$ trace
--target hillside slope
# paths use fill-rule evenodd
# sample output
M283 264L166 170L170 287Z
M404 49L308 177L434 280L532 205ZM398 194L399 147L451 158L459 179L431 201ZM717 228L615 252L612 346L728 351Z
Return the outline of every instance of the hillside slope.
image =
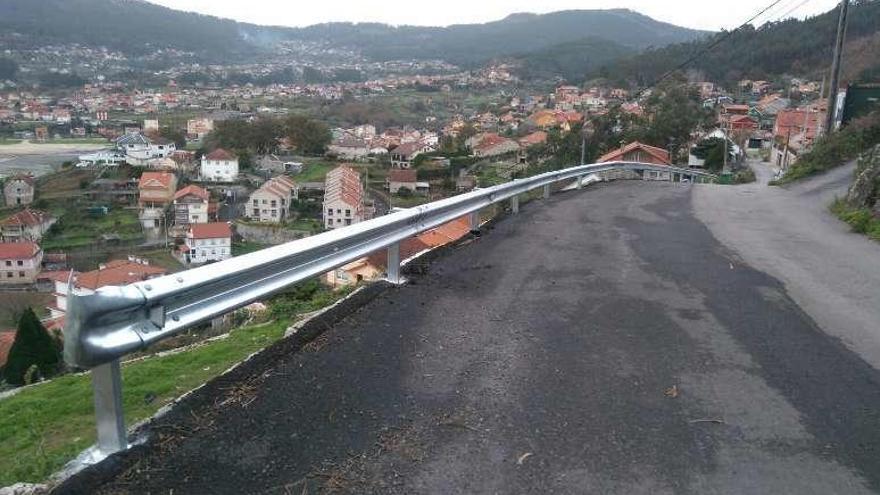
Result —
M782 74L805 75L821 78L830 63L838 19L838 8L803 21L794 19L764 25L758 28L750 27L737 32L688 67L702 70L710 80L731 82L742 78L757 79L771 79ZM705 48L715 37L657 48L623 59L612 65L607 73L601 74L596 71L595 76L605 75L615 79L631 81L641 85L649 84L659 76ZM871 40L880 30L880 0L856 0L851 7L847 31L848 49L843 60L848 66L846 73L852 77L858 77L864 72L880 66L880 53L869 51L878 45Z
M693 40L707 33L663 23L629 10L616 9L611 10L573 10L542 14L514 14L502 20L481 24L457 25L446 27L422 27L406 26L396 27L380 24L364 24L334 23L317 25L295 30L292 36L298 39L336 43L342 46L358 47L368 56L376 60L437 58L460 64L480 63L493 58L538 51L555 45L583 40L588 37L612 42L635 49Z
M5 45L15 47L44 45L62 43L76 43L88 46L102 46L132 54L151 53L162 47L197 53L204 56L235 55L254 52L257 40L278 37L279 31L273 28L267 28L199 14L178 11L138 0L1 0L0 5L0 30Z
M358 52L373 60L412 59L441 59L461 65L479 64L498 57L535 52L552 46L590 38L613 42L631 49L639 49L693 40L705 33L660 22L629 10L586 10L564 11L547 14L515 14L496 22L442 27L393 26L382 24L329 23L302 28L267 27L170 9L139 0L0 0L0 44L9 47L30 47L64 43L76 43L89 46L102 46L132 54L150 54L164 48L193 52L205 59L226 59L252 54L281 40L298 40Z

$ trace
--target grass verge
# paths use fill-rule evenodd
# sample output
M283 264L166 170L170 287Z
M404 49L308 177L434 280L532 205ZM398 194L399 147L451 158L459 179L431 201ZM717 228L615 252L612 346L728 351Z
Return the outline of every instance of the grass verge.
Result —
M853 231L859 233L863 234L876 241L880 241L880 218L876 217L869 208L853 208L849 206L841 199L837 199L830 207L831 212L843 221L850 225Z
M45 384L22 390L17 394L0 401L0 487L19 482L41 482L94 442L96 437L90 375L82 374L63 376ZM153 357L123 365L124 410L127 425L146 419L179 396L218 375L234 364L282 337L289 322L279 321L234 330L228 338L214 341L187 351L160 357Z

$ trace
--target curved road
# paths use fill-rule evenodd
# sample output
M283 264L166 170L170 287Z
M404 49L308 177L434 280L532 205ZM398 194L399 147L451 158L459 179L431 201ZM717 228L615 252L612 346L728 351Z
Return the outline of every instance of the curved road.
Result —
M782 229L777 223L825 222L823 208L793 207L798 221L762 208L776 204L759 188L621 182L599 185L523 207L519 215L504 218L474 242L463 244L422 269L407 286L385 290L297 353L278 351L241 368L231 378L197 392L154 426L151 442L64 485L63 492L116 493L544 493L764 493L785 494L869 493L880 488L880 373L854 347L880 325L866 307L873 296L852 287L854 317L830 329L836 315L817 318L811 297L838 289L851 267L866 263L856 284L872 284L879 248L865 251L866 259L819 265L818 282L800 273L825 251L795 250L817 235L844 256L862 242L829 222L827 232L805 224L808 233ZM795 190L778 191L780 204L808 197ZM740 219L743 215L759 216L765 224Z

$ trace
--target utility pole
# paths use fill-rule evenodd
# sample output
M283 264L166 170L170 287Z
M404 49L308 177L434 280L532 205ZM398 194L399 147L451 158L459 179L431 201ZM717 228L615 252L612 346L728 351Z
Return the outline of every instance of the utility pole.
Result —
M839 80L841 68L841 62L846 32L847 18L849 4L849 0L841 0L836 42L834 49L834 54L831 71L831 76L826 118L825 133L829 134L833 131L835 121L836 113L837 94L839 89Z

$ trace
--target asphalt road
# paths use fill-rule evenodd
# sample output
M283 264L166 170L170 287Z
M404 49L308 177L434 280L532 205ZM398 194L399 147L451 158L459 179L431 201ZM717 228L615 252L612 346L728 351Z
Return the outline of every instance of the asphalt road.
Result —
M183 402L169 418L158 422L148 445L113 461L105 470L67 485L65 490L93 493L454 493L791 494L869 493L880 488L880 373L797 305L782 281L747 264L745 256L721 244L695 213L694 205L712 207L699 197L714 187L620 181L526 205L518 216L504 218L477 240L455 248L412 276L412 284L386 290L297 353L279 353L249 365L248 380L213 386Z

